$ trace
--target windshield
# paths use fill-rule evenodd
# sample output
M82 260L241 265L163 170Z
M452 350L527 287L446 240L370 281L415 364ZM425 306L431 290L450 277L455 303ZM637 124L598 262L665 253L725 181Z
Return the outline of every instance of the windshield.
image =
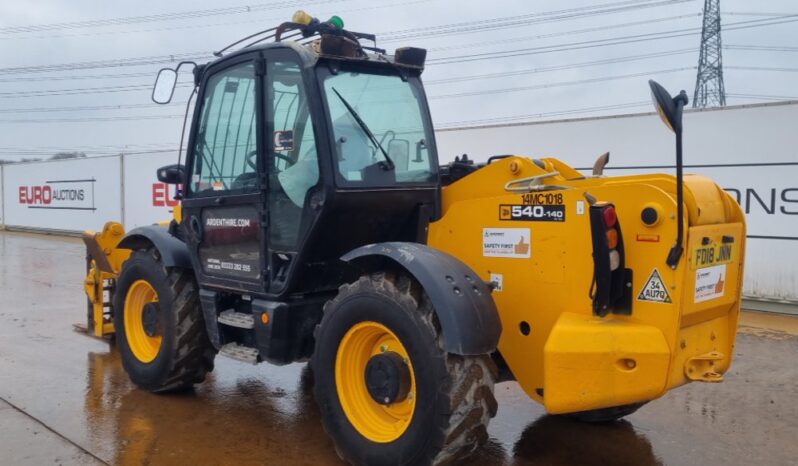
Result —
M410 78L406 81L395 75L369 74L342 70L335 74L327 74L323 79L323 86L332 124L337 165L336 177L340 185L359 186L380 186L392 183L427 183L435 181L437 174L437 163L427 143L431 138L419 81L415 78Z

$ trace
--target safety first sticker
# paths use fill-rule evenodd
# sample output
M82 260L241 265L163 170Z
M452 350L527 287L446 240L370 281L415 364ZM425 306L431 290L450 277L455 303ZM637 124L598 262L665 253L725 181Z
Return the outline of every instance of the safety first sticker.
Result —
M643 288L638 295L637 300L642 301L665 303L671 303L672 301L661 276L657 269L655 267Z
M727 264L722 264L713 266L701 268L696 270L695 289L694 302L697 303L721 297L724 295L727 270Z
M531 230L528 228L483 228L483 256L488 257L523 258L531 258Z

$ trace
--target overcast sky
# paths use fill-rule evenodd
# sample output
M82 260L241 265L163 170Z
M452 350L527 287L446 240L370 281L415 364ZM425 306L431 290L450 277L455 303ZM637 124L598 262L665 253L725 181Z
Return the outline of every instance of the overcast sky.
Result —
M211 52L249 33L287 21L298 6L323 19L338 13L351 30L383 34L379 43L390 51L399 46L414 46L428 48L428 66L423 76L437 127L649 111L647 79L656 79L674 93L684 88L692 99L697 66L703 0L646 1L632 0L493 0L376 0L243 1L183 0L161 1L37 0L0 2L0 159L47 157L58 151L83 151L90 155L174 149L177 145L188 88L178 89L172 105L160 106L151 103L149 87L162 64L47 71L14 69L79 63ZM798 21L781 15L798 15L798 3L786 0L759 1L721 0L724 45L723 56L727 103L733 105L798 96ZM680 36L602 46L576 43L668 32ZM445 34L413 33L399 41L400 31L465 23L455 35L451 29L434 29ZM146 21L135 17L197 11L197 17L163 20L163 15ZM603 4L622 11L600 15L583 9ZM733 24L763 21L756 27L735 30ZM490 54L517 49L515 56L500 59ZM777 47L781 50L744 50L740 46ZM115 19L98 26L90 21ZM453 80L483 75L480 79ZM571 50L550 51L552 46ZM230 8L250 5L234 12ZM514 23L506 18L521 17Z

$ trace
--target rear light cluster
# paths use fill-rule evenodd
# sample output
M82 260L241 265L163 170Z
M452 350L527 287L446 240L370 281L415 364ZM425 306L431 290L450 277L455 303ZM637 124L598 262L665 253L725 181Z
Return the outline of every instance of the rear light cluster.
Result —
M604 220L604 224L606 229L607 245L609 249L610 269L613 271L618 269L621 264L621 255L617 249L619 244L619 227L617 219L617 214L613 205L609 205L602 210L602 215Z
M631 313L631 271L624 268L624 255L623 240L615 206L610 203L597 203L590 206L590 218L593 247L594 269L594 277L591 289L594 315L604 316L611 312L627 314Z

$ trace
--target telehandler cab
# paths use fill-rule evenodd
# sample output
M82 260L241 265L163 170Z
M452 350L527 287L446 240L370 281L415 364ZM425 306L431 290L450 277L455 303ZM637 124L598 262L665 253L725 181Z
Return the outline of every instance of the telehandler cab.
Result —
M347 31L338 17L322 22L298 11L292 21L244 39L255 42L206 64L194 65L195 105L184 162L158 170L160 181L179 185L181 202L170 221L125 232L121 223L108 222L101 233L85 233L90 265L85 285L89 300L89 331L96 336L115 335L126 372L139 387L155 392L183 389L203 381L218 353L251 363L282 364L310 360L323 423L342 459L359 464L440 464L462 458L487 440L487 423L497 412L494 383L513 379L549 412L595 421L617 419L689 381L719 382L731 363L740 302L746 223L737 202L709 178L681 173L681 111L687 96L672 98L657 83L650 83L659 113L677 136L677 174L600 175L608 157L600 158L591 177L556 159L496 155L481 165L464 158L440 167L422 79L426 50L400 47L392 56L376 47L375 36ZM157 102L171 100L178 69L161 71L152 95Z

